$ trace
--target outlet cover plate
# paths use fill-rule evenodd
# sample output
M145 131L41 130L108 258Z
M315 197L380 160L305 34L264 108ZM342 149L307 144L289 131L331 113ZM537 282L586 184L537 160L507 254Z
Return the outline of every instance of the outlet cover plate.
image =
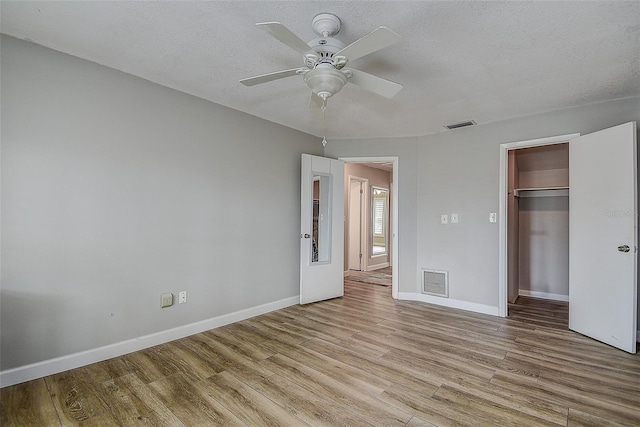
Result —
M179 294L179 304L182 304L187 302L187 292L185 291L181 291Z
M173 305L173 295L170 293L163 293L165 294L161 294L161 308L163 308L168 307Z

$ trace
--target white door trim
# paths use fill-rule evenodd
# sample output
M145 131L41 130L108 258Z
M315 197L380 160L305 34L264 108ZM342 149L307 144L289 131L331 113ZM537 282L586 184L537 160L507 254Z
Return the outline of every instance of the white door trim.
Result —
M379 162L393 163L393 179L391 192L392 196L392 213L393 211L392 235L392 297L398 300L398 269L399 261L398 240L399 236L398 229L398 203L399 193L398 189L399 163L399 156L386 156L376 157L372 156L370 157L341 157L338 159L348 163L356 163Z
M508 255L507 250L507 232L508 228L507 219L507 202L508 184L507 180L508 162L508 151L516 149L534 147L564 143L568 143L570 139L580 136L579 132L563 135L500 144L500 164L499 187L499 213L498 217L499 233L499 290L498 313L500 317L507 317L507 300L508 296L507 287L507 273L508 263L507 259Z

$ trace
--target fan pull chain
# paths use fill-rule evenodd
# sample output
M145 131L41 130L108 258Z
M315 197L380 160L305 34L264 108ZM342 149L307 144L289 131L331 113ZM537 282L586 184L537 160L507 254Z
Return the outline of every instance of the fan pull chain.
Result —
M322 143L323 147L325 147L327 143L326 136L326 98L324 99L323 100L322 110L323 114L323 138Z

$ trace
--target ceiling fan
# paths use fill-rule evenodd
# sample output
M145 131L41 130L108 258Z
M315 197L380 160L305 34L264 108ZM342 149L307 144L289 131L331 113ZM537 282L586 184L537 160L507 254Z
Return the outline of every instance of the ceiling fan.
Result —
M306 43L282 24L278 22L257 23L256 25L281 42L303 55L303 62L305 66L261 75L240 80L246 87L300 74L311 91L310 106L325 107L327 99L341 90L348 81L376 94L389 98L394 96L404 87L397 83L348 67L349 62L357 59L396 43L401 39L399 35L385 27L380 27L347 46L339 40L333 37L339 32L341 25L340 19L333 14L323 13L313 17L312 28L319 37Z

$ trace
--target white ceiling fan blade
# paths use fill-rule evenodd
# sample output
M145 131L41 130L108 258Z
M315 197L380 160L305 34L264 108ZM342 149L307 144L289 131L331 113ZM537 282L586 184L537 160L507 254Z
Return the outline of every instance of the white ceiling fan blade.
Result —
M316 93L312 91L310 97L308 107L309 109L316 108L322 108L324 102L321 97L319 97Z
M279 22L266 22L254 24L268 33L273 37L283 43L302 54L313 52L310 46L287 28Z
M301 68L295 68L297 69L292 69L275 72L261 75L253 77L240 80L240 84L241 83L247 86L251 86L268 82L278 79L292 76L297 75Z
M386 27L380 27L367 35L357 40L336 53L335 56L344 56L350 61L354 60L396 43L401 40L401 36Z
M387 98L391 98L397 94L403 87L402 85L361 71L352 69L348 69L352 74L348 81L359 86L364 89L378 94Z

